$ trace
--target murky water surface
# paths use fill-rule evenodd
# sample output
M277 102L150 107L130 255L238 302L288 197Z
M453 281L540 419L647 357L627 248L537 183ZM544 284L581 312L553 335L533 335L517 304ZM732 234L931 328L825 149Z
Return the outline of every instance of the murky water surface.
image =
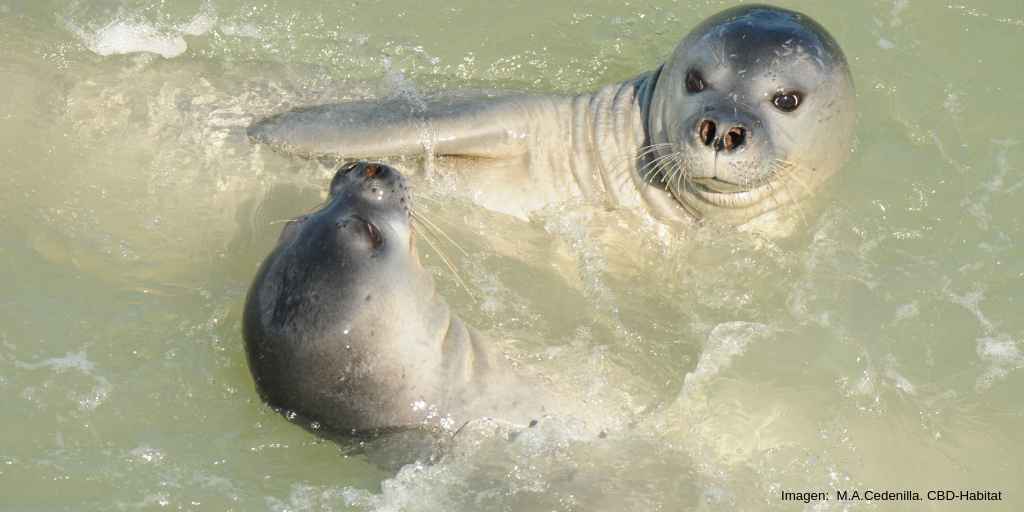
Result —
M779 215L797 225L790 236L772 235L769 222L740 227L666 227L640 211L616 210L594 203L552 205L528 223L483 210L454 193L443 172L425 175L423 161L400 162L420 193L419 207L469 252L449 251L478 302L474 303L426 245L419 249L442 294L464 319L495 337L510 359L590 401L610 430L595 438L569 419L549 419L521 434L485 421L468 426L439 463L387 472L341 444L322 440L260 404L246 366L240 332L242 301L252 275L287 219L310 210L323 199L332 166L274 153L247 141L244 128L255 118L289 108L352 98L402 98L441 88L494 87L574 94L657 67L695 23L733 2L367 1L352 2L87 0L5 1L0 1L0 505L5 510L452 510L736 510L741 509L900 510L900 503L834 500L835 491L1000 491L1004 501L991 503L915 502L919 509L1012 510L1024 502L1024 143L1024 3L1000 1L782 2L815 17L839 39L851 63L860 102L856 147L843 173L796 211ZM807 504L781 500L781 492L828 491L832 500Z

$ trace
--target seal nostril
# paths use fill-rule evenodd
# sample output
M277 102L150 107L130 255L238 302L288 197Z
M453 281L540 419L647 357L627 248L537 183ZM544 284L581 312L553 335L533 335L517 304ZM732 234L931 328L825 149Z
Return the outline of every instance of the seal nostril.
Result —
M706 146L711 145L715 138L716 132L716 126L713 121L706 119L701 123L699 130L699 137L702 143Z
M370 164L364 168L364 172L367 177L371 177L376 175L381 171L381 167L376 164Z
M725 134L724 141L724 146L726 150L732 150L743 145L746 137L745 129L741 127L733 127Z
M345 164L339 169L339 170L342 175L346 174L359 165L359 162L350 162Z

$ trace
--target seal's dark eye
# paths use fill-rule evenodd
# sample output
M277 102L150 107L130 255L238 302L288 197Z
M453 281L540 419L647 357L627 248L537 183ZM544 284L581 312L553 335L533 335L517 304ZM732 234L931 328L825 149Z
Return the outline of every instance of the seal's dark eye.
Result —
M700 74L695 71L691 70L688 74L686 78L686 88L687 92L692 93L700 92L706 88L706 84L704 82Z
M778 91L774 96L772 101L775 107L784 112L792 112L801 104L802 96L798 93L792 92Z

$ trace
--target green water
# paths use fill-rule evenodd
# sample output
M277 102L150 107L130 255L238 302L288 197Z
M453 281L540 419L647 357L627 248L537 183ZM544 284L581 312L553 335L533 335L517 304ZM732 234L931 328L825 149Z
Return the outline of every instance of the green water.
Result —
M786 238L757 227L666 227L642 213L585 203L551 206L529 223L490 213L449 192L449 178L417 161L400 162L418 188L420 207L468 252L449 251L478 302L473 302L425 245L419 249L442 294L465 320L495 337L507 355L539 378L577 391L609 428L607 437L593 438L569 419L553 419L518 435L486 421L464 430L440 464L386 472L339 444L321 440L260 404L245 363L240 332L242 302L250 279L286 220L319 204L333 168L252 146L243 132L252 119L288 108L351 98L414 96L438 88L495 87L578 93L655 68L698 21L734 2L443 2L0 1L0 509L5 510L740 510L1015 510L1024 504L1024 284L1024 93L1024 3L1004 1L783 2L826 25L847 52L857 87L859 112L855 149L842 174L796 211L782 214L796 226ZM835 501L836 491L917 491L922 502ZM978 503L927 501L929 490L1002 491L1003 502ZM807 503L781 500L781 492L829 491L831 501Z

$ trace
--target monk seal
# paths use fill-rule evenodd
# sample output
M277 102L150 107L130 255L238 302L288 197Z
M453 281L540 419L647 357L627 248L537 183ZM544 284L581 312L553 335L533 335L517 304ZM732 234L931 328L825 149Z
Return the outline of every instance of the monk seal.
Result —
M603 196L618 206L645 204L659 217L686 222L706 217L737 223L811 193L840 167L852 145L855 116L855 95L848 63L836 40L817 22L798 12L762 5L742 5L722 11L699 24L684 38L666 64L631 80L607 85L596 92L578 95L460 92L434 97L425 102L361 102L301 108L257 121L247 130L251 138L275 149L302 155L359 158L429 155L453 157L461 185L482 206L524 218L543 205L577 196Z
M289 411L328 430L344 434L372 434L416 427L447 431L457 429L470 420L485 417L524 426L547 415L568 413L559 398L524 381L494 349L490 339L463 323L435 293L433 278L420 264L411 223L413 198L405 179L395 168L380 164L352 162L341 166L330 184L329 196L320 210L287 222L274 249L261 264L248 292L243 313L243 338L248 363L259 393L268 404Z

